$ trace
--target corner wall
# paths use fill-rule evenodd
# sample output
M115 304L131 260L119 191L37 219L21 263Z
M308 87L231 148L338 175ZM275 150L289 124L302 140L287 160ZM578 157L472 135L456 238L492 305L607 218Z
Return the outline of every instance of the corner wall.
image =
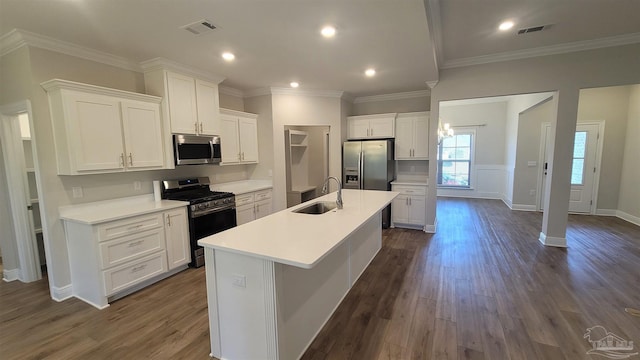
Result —
M626 139L624 149L623 162L620 186L618 210L618 216L633 223L640 226L640 166L637 165L640 158L640 117L640 85L635 85L630 87L628 114L628 119L626 131Z

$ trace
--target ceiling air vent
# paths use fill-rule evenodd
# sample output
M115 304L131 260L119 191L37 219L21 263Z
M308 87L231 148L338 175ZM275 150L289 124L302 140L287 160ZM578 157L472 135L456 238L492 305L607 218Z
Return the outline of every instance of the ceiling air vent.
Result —
M209 32L217 28L216 27L210 20L208 20L204 19L199 21L180 27L196 35L201 35L201 34Z
M517 34L524 34L528 33L537 32L544 30L545 30L551 27L551 25L541 25L543 26L539 26L531 27L527 28L518 30Z

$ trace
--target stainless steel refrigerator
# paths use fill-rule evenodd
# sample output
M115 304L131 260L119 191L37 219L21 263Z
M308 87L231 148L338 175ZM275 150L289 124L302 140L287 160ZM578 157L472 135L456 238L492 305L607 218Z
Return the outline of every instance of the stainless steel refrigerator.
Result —
M365 141L348 141L343 144L343 188L348 189L357 189L389 191L395 174L394 147L393 140L369 140ZM386 228L390 225L390 205L383 210L383 227Z

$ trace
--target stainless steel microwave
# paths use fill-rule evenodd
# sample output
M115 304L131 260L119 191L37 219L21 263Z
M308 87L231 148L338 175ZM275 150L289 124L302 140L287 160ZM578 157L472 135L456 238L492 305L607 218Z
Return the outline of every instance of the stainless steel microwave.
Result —
M220 137L215 135L211 136L201 136L182 134L173 134L174 144L174 150L175 164L178 165L215 164L220 163L221 157Z

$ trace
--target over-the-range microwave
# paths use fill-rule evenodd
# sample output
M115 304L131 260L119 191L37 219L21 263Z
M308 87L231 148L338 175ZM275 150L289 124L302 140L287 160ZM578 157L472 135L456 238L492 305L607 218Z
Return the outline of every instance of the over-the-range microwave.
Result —
M174 144L174 151L175 165L217 164L221 162L221 154L220 137L216 135L210 136L204 136L181 134L173 134Z

